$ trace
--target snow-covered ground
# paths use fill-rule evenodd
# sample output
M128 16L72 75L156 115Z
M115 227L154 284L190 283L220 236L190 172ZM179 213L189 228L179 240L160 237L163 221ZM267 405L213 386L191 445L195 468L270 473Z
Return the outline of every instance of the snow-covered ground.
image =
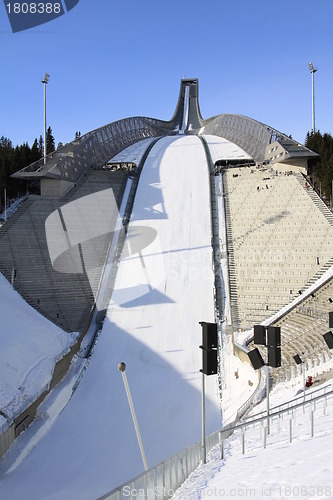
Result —
M227 140L223 138L211 135L204 135L204 137L209 146L210 151L212 159L214 163L218 160L241 160L250 160L253 158L236 144Z
M273 421L265 450L263 440L263 429L259 426L255 429L248 429L245 434L245 454L242 454L242 438L239 430L225 442L225 457L221 460L219 447L215 447L209 455L207 464L198 467L175 493L173 500L192 500L208 498L222 498L226 497L264 499L276 498L281 499L333 499L332 465L333 453L333 436L331 431L333 422L333 396L328 399L326 413L323 401L317 403L314 413L314 437L311 437L310 406L306 406L304 414L301 408L296 411L292 423L292 444L290 444L290 421L293 415L285 415L283 419ZM280 383L271 395L272 406L296 397L297 388L286 388ZM331 384L329 390L333 389Z
M56 361L68 351L75 340L75 335L66 333L49 321L28 305L18 293L13 289L8 281L0 273L0 315L1 319L0 338L0 408L7 415L9 423L12 417L16 416L32 402L36 399L39 394L48 387ZM3 418L2 427L7 425Z
M127 376L135 407L149 467L200 439L201 431L201 353L201 328L198 321L214 321L214 305L208 170L202 145L197 137L163 138L153 147L142 173L134 206L128 241L119 271L114 294L101 335L88 368L70 402L43 438L36 445L25 460L14 458L20 447L19 442L3 461L0 471L2 475L0 487L6 499L73 499L95 498L144 470L121 375L117 368L119 361L127 363ZM207 433L213 432L221 426L221 415L217 377L207 377L206 395ZM21 441L28 440L29 432L33 441L33 429L28 429ZM48 418L45 411L40 418Z
M16 211L23 202L27 199L28 195L25 195L17 199L11 200L9 200L10 205L1 213L0 214L0 227L2 226L4 221L10 218Z

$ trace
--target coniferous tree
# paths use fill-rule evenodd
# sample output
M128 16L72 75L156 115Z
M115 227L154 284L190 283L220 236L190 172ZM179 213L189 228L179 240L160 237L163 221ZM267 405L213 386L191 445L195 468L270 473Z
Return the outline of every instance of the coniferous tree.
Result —
M40 158L41 155L40 154L39 146L37 138L36 138L32 146L31 151L31 163L35 162L36 161Z
M322 134L319 130L315 132L308 132L305 141L305 146L317 153L318 153L319 157L309 160L309 173L317 188L321 188L322 193L327 199L332 198L333 163L333 137L327 133Z
M44 141L42 136L41 134L39 138L38 145L39 153L40 157L42 157L44 152Z
M26 192L27 188L26 181L11 178L12 174L21 169L43 157L43 138L35 139L31 148L30 148L28 142L14 147L10 139L3 136L0 139L0 210L2 210L4 205L4 189L6 189L7 199L15 198ZM48 152L54 151L54 145L55 141L52 134L52 130L49 126L48 133L48 146L50 149Z
M47 130L46 139L47 150L47 154L51 153L55 151L55 140L52 134L52 130L50 126L49 126Z

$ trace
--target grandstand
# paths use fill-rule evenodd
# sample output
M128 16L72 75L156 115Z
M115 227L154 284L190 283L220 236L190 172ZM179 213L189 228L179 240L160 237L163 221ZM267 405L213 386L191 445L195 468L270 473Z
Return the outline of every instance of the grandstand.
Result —
M234 306L234 328L244 330L260 323L296 297L308 286L314 276L318 276L324 272L330 264L332 256L331 247L333 228L331 214L322 201L322 208L314 204L309 192L313 192L312 188L303 189L304 180L301 174L296 172L287 173L264 167L255 168L250 167L238 169L228 169L223 172L228 222L229 265L232 295L231 299ZM327 210L328 217L324 216Z
M333 292L333 281L331 277L316 286L317 281L333 264L331 247L333 236L332 213L299 171L281 171L263 165L256 168L250 167L223 169L226 208L232 317L234 330L243 331L251 329L253 325L263 323L281 327L281 344L282 366L271 373L275 383L295 378L302 368L296 366L293 356L299 354L305 359L306 369L314 368L316 373L321 373L322 365L332 357L321 336L328 330L328 314L331 309L331 296ZM298 305L279 315L279 311L298 297ZM302 300L311 285L314 291ZM281 318L270 321L274 315ZM267 353L263 352L264 360Z
M83 197L103 191L108 188L112 189L116 200L120 205L128 174L123 173L92 170L81 177L74 187L60 198L46 196L30 195L27 201L23 203L12 218L0 228L0 271L11 282L15 269L14 287L31 306L67 332L81 332L84 327L91 310L94 304L101 273L112 237L111 231L95 242L96 256L96 275L93 280L89 280L87 273L74 273L70 270L66 273L58 273L51 264L45 229L45 222L51 214L67 204ZM114 225L119 212L109 213L110 225ZM102 207L95 207L100 211ZM99 222L97 217L95 224Z

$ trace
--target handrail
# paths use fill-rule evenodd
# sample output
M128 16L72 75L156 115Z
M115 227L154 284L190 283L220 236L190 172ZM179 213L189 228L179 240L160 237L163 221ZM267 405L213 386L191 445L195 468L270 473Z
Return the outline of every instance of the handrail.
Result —
M317 389L305 395L305 401L304 398L304 394L300 395L293 399L279 405L270 408L271 411L277 410L281 408L286 405L288 405L297 401L298 400L303 399L303 403L305 404L309 402L313 401L313 395L321 391L325 391L323 392L325 393L321 395L323 396L327 395L326 390L331 385L327 385L325 386ZM267 412L264 410L252 416L246 417L244 418L248 419L254 418L258 417L263 414ZM290 407L287 408L290 409Z
M282 415L298 408L305 407L307 404L315 402L328 397L329 396L333 396L333 389L329 392L318 396L310 400L304 402L298 403L289 407L275 412L270 412L268 416L267 413L261 417L257 417L249 421L242 422L234 426L228 426L228 428L220 430L220 433L223 437L223 434L228 432L232 433L238 430L251 425L265 421L265 420L274 418L274 417Z
M164 500L170 498L174 495L176 489L180 487L187 477L197 468L201 461L201 450L202 444L200 440L191 446L170 457L166 460L151 468L127 482L115 488L108 493L98 498L98 500L120 500L123 498L130 498L137 497L136 493L140 490L140 498L147 500L152 498ZM213 447L219 443L220 431L216 431L207 437L206 442L207 450L210 451Z

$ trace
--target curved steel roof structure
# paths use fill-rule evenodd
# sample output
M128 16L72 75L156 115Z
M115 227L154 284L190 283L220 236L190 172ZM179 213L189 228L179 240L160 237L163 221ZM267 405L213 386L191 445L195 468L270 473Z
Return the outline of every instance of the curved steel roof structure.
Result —
M269 145L276 142L280 149L280 161L290 160L295 157L305 160L317 155L311 151L277 130L260 122L241 115L229 114L221 114L205 120L201 115L198 96L198 79L182 79L179 96L175 112L171 120L167 121L145 117L132 117L113 122L90 132L48 155L46 163L41 159L15 173L12 177L29 179L42 178L65 180L71 182L75 182L90 167L98 168L123 149L145 138L179 134L214 135L225 138L241 147L258 162L275 159L276 155L270 156Z

